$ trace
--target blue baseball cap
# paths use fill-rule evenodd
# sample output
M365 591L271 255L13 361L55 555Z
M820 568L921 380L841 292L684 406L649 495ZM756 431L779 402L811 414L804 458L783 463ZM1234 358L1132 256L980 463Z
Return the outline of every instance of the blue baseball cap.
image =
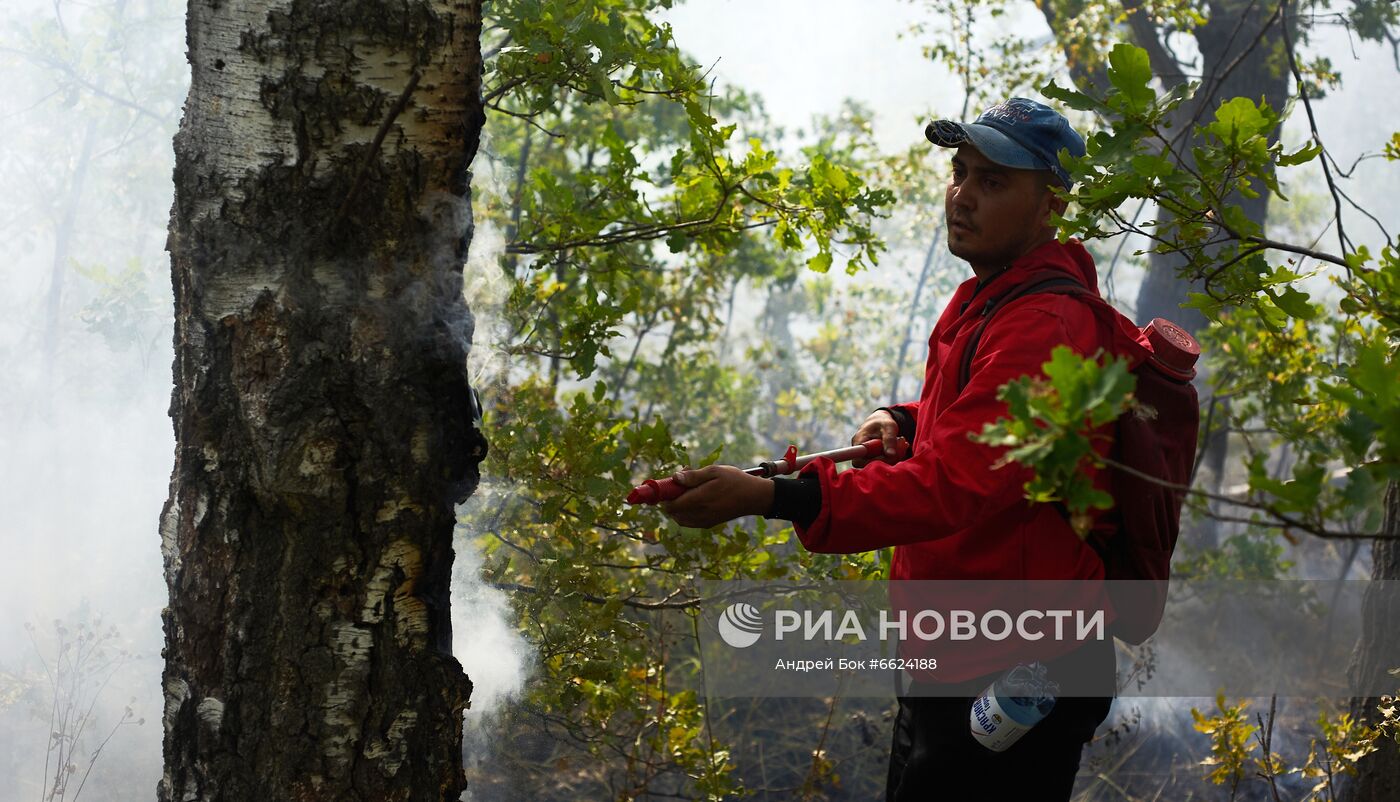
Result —
M1069 173L1059 164L1058 152L1066 148L1072 156L1081 157L1085 154L1084 140L1071 126L1064 116L1044 104L1026 98L1014 97L984 111L972 124L938 119L928 124L924 134L934 144L944 147L956 147L969 143L989 160L1005 167L1034 170L1051 170L1067 189L1072 183Z

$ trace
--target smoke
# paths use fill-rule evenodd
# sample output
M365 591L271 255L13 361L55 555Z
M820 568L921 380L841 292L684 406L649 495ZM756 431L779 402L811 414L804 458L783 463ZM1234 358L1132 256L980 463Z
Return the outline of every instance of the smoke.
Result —
M534 657L533 650L514 626L509 595L482 580L483 555L469 536L463 548L459 548L454 568L453 617L455 629L454 651L473 684L470 713L467 717L468 729L479 729L504 704L519 694L527 679ZM496 504L505 500L483 487L466 506Z
M54 5L34 2L8 3L0 44L0 132L6 143L0 154L0 236L5 244L6 290L0 307L0 549L0 802L38 799L67 768L57 762L60 746L74 768L67 799L91 766L81 798L148 800L160 774L160 612L167 598L155 533L174 451L168 416L170 348L168 261L162 251L171 192L171 138L184 88L180 17L169 0L136 0L121 4Z
M145 724L121 729L95 765L88 793L97 785L104 799L146 798L159 776L160 612L167 598L154 533L164 492L173 440L162 397L145 396L142 402L110 403L101 395L90 398L55 397L41 415L0 417L0 510L4 510L3 541L7 558L0 567L0 672L12 672L17 692L7 705L0 689L0 775L14 777L14 782L0 783L0 800L36 799L51 730L75 734L48 721L54 688L93 681L100 662L62 670L63 660L71 657L80 624L116 628L118 635L106 645L112 659L132 653L111 672L112 683L83 697L97 703L92 724L79 745L80 767L129 704ZM69 654L60 654L58 627L68 630ZM33 624L31 639L23 626Z
M469 785L465 799L480 798L478 775L491 767L497 734L508 705L522 693L536 659L534 650L517 629L508 594L487 583L482 575L484 561L479 539L491 534L462 525L458 527L452 594L455 654L473 684L471 707L464 717L464 755ZM507 347L511 334L504 310L514 283L501 262L506 255L506 234L493 212L496 201L505 196L504 166L494 158L489 121L473 169L474 231L464 271L464 294L476 324L468 360L469 380L482 399L487 417L498 391L506 385L511 367ZM510 502L512 493L484 479L472 497L459 508L459 520L499 521L500 515L483 515L482 510L495 510Z
M499 746L498 734L512 702L519 698L533 670L538 655L516 626L508 595L487 583L482 576L483 560L477 535L463 527L459 531L453 590L454 652L473 684L470 708L464 716L464 761L468 779L467 800L482 798L479 778L486 774L495 785L508 780L492 769ZM509 502L510 494L494 492L484 483L462 508L463 515L474 513L477 520L486 519L479 510L494 508Z
M1269 734L1270 750L1292 768L1301 767L1323 735L1316 721L1322 712L1332 716L1347 709L1346 691L1339 687L1329 698L1293 697L1243 697L1220 686L1222 676L1231 676L1257 692L1260 683L1246 680L1256 656L1250 649L1263 633L1280 631L1276 622L1226 614L1213 605L1180 604L1180 598L1168 607L1168 617L1157 637L1140 647L1119 646L1118 663L1120 694L1093 742L1085 750L1075 800L1127 797L1185 798L1202 793L1211 767L1200 762L1211 755L1211 736L1198 729L1193 709L1208 719L1222 715L1215 696L1188 697L1176 695L1184 688L1193 693L1223 693L1226 707L1245 703L1243 724L1258 727L1269 725L1271 703L1276 705ZM1242 800L1271 800L1266 783L1255 774L1255 763L1246 764L1238 798ZM1275 780L1285 799L1303 799L1319 779L1296 773ZM1299 611L1298 631L1311 648L1327 651L1305 622L1309 614ZM1249 737L1250 761L1264 754L1258 737ZM1226 653L1207 644L1240 644L1240 650ZM1198 633L1203 626L1217 631L1209 639ZM1355 618L1356 610L1341 610L1338 614ZM1318 653L1321 660L1335 660L1334 655ZM1222 664L1235 663L1234 670L1222 671ZM1151 671L1141 671L1145 660L1151 664ZM1298 666L1299 676L1306 674L1309 668ZM1142 696L1154 693L1174 694L1166 696ZM1332 649L1346 644L1333 641Z
M509 340L510 332L504 313L504 307L511 291L512 281L500 265L506 246L504 231L491 219L478 215L467 260L464 267L464 293L475 322L475 331L468 361L469 379L473 387L482 393L505 379L509 366L508 356L504 347ZM486 188L474 187L474 193L492 192L497 184L493 172L478 168L473 182L487 184ZM479 157L477 165L486 159Z

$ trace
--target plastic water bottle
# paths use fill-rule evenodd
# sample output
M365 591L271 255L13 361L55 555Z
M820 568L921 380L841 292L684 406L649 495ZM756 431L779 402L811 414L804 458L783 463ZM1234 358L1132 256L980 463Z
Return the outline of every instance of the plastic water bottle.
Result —
M1056 683L1048 679L1046 667L1038 662L1012 668L991 684L973 701L970 717L970 729L973 736L980 744L994 752L1004 752L1023 735L1048 715L1053 708L1059 688Z

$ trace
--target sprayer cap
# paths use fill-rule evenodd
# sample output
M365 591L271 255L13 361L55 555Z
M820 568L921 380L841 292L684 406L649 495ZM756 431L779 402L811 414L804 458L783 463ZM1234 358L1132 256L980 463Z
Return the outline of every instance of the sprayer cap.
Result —
M1146 328L1146 334L1156 360L1163 366L1188 378L1194 375L1194 366L1200 354L1200 346L1186 330L1163 318L1154 318Z

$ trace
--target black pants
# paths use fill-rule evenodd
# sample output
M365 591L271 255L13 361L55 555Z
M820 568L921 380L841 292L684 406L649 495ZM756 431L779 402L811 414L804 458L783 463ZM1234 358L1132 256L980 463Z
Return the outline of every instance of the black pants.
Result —
M1002 753L992 752L977 742L970 733L970 708L976 696L900 696L887 781L887 802L960 802L997 799L1054 802L1070 799L1083 747L1108 714L1113 699L1107 697L1059 697L1051 713ZM1095 671L1113 672L1111 642L1106 653L1096 647L1092 662ZM995 679L994 675L963 687L981 683L975 694Z

